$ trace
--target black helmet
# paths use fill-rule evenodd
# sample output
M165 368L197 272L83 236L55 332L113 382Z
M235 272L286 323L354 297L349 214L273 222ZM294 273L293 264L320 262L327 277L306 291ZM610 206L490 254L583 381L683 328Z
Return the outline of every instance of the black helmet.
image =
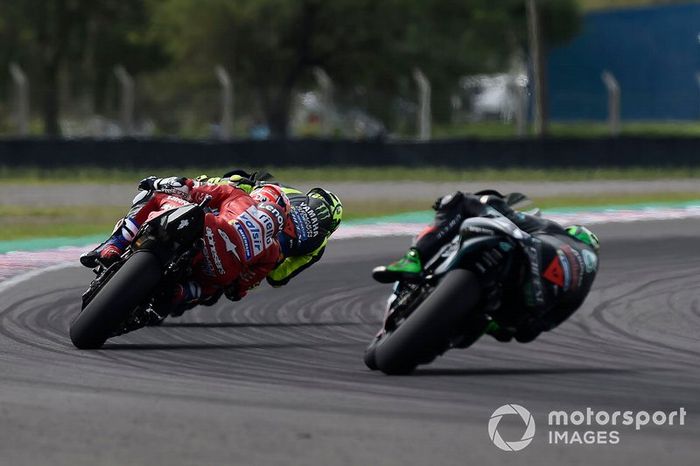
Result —
M307 196L324 201L327 205L331 216L331 225L329 233L335 232L342 220L343 208L341 201L335 194L322 188L316 187L307 192Z
M318 188L313 188L307 195L299 194L288 194L292 207L289 213L287 225L284 230L284 235L281 242L283 251L286 256L298 256L310 253L320 247L326 240L328 236L334 232L340 222L342 215L342 206L336 196ZM335 207L331 207L331 202L335 203Z

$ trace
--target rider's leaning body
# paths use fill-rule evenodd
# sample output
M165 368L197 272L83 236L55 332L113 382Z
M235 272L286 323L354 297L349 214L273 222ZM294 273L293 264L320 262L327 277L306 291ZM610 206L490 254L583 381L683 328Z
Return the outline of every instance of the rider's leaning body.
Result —
M295 188L269 181L270 174L247 173L237 169L232 176L221 178L212 178L202 175L196 178L198 181L213 184L230 184L246 191L254 198L260 200L264 199L271 200L266 194L265 187L271 185L280 187L288 197L291 206L286 224L278 237L282 253L280 262L266 277L269 284L275 287L286 285L290 280L319 261L324 253L329 239L338 227L342 219L343 209L342 204L336 195L322 188L314 188L305 193Z
M280 198L277 203L256 200L244 191L233 186L204 184L185 178L157 179L153 177L142 181L139 187L142 191L135 199L131 209L125 218L120 221L111 237L96 249L81 256L81 264L92 268L100 264L107 266L116 261L134 238L142 224L167 210L202 201L206 196L210 196L208 207L216 213L206 213L204 221L204 246L193 262L193 273L190 281L180 285L173 299L174 303L194 303L220 296L224 290L231 299L239 299L246 295L247 290L257 285L278 264L281 252L278 235L283 227L289 208L288 201L280 189Z
M374 268L373 275L376 280L385 283L401 280L409 280L422 274L424 264L457 235L464 220L471 217L498 215L504 216L529 235L525 245L527 264L523 264L516 288L498 297L501 310L500 315L515 316L505 325L498 325L494 322L488 327L488 333L502 341L508 341L514 337L521 342L533 341L541 332L550 330L561 324L581 306L590 289L597 272L599 242L596 236L582 225L565 228L553 221L513 210L504 200L503 196L493 190L475 194L458 192L439 198L434 207L436 213L434 222L423 230L415 239L412 246L403 258L387 266Z

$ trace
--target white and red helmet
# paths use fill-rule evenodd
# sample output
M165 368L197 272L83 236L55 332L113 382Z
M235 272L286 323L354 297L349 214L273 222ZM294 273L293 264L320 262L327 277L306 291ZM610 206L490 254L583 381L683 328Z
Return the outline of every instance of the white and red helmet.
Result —
M291 210L291 204L287 196L281 187L273 184L267 184L263 186L255 189L250 194L251 197L259 203L268 202L278 205L282 210L286 218Z

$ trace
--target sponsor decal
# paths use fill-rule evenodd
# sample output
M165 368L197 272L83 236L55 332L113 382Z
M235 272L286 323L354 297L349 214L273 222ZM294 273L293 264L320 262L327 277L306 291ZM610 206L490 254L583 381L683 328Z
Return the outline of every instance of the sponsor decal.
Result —
M276 228L270 213L266 210L259 210L254 206L249 208L237 217L234 221L237 231L242 238L246 252L246 258L249 260L252 256L256 256L260 254L274 243Z
M188 220L187 219L183 219L179 224L177 228L177 230L180 230L187 227L190 224Z
M252 253L252 249L248 235L248 234L241 224L235 221L233 223L239 236L240 237L244 247L244 251L245 255L247 261L251 260L253 255Z
M280 210L271 205L267 204L263 205L263 209L268 212L274 217L276 218L278 225L282 226L284 223L284 218Z
M598 258L596 254L588 249L584 249L582 252L584 266L587 273L592 273L598 270Z
M206 235L207 241L209 248L210 254L217 271L221 275L225 275L226 271L223 266L221 261L216 251L216 247L214 235L212 230L210 227L206 227Z
M440 239L444 238L448 234L453 234L452 230L456 225L461 223L463 219L462 215L458 214L451 219L446 226L438 227L433 225L434 230L433 231L437 230L436 238ZM432 227L426 227L427 229Z
M276 230L273 220L270 215L265 213L258 210L256 217L263 227L264 234L265 248L269 247L272 244Z
M579 252L574 248L568 245L563 245L562 250L569 260L571 271L572 280L571 287L574 291L581 287L583 280L583 269L584 267L583 260Z
M203 267L204 272L207 276L212 277L216 276L210 255L209 249L205 246L202 250L202 254L204 258Z
M294 208L290 214L297 238L302 241L308 239L308 231L306 227L305 223L300 212L298 208Z
M292 221L295 227L297 238L301 241L318 236L319 232L319 220L315 211L306 203L304 202L294 206L290 214Z
M236 245L232 242L230 238L223 230L219 229L218 228L218 233L224 242L226 247L226 251L229 252L233 253L233 254L239 261L241 260L239 255L238 254Z
M493 236L495 235L494 231L493 231L489 229L477 226L468 225L463 229L467 231L467 232L472 233L479 235L484 235Z
M550 263L547 267L542 275L545 279L558 286L558 287L563 288L565 283L564 272L562 268L559 257L557 255Z
M560 250L557 251L557 256L561 265L562 270L564 275L563 285L562 287L565 292L571 288L572 280L571 264L568 258L564 252Z
M163 193L168 194L168 199L167 197L166 205L171 204L169 205L176 204L179 206L186 206L192 204L186 200L182 198L172 194L172 193L165 192Z
M251 241L253 256L259 255L264 250L263 239L263 233L260 224L250 215L253 208L249 208L236 219L236 222L243 227Z
M531 283L530 284L532 296L535 306L542 306L545 304L543 284L540 278L540 268L539 251L537 246L540 240L530 239L528 246L524 247L529 259L530 266Z

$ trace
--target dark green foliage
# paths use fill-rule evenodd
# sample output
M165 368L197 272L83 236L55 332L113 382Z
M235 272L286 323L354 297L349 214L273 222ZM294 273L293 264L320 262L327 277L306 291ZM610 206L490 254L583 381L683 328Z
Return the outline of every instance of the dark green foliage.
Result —
M313 67L323 67L335 82L340 94L362 102L369 112L388 118L398 95L414 99L415 87L410 74L419 66L433 83L434 109L438 120L446 118L448 100L459 76L469 73L500 71L506 68L514 52L524 50L526 37L525 0L121 0L26 0L0 2L0 92L7 92L7 64L14 60L28 70L34 84L32 92L34 104L42 108L47 133L57 134L58 89L88 90L93 109L101 113L108 105L109 88L114 86L113 65L122 63L132 74L153 76L144 85L150 100L142 105L158 101L168 106L177 105L181 90L212 82L212 68L220 63L234 75L238 102L245 101L256 107L277 135L285 135L293 91L311 83ZM577 32L579 17L576 0L540 0L547 41L553 43L568 39Z

